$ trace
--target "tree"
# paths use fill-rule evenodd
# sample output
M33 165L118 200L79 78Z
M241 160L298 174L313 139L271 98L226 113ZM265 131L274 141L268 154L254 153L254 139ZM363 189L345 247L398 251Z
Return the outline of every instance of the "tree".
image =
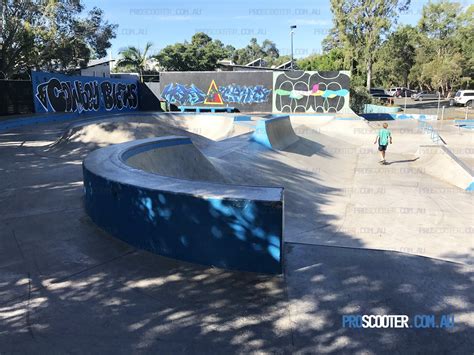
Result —
M373 68L374 74L374 81L377 85L385 87L396 85L402 85L409 88L409 75L412 68L415 63L416 49L416 44L419 38L417 31L413 26L401 26L394 32L390 34L377 51Z
M417 43L415 63L410 73L410 78L417 81L420 87L424 86L431 90L439 90L444 94L454 87L459 87L464 81L468 86L472 79L473 71L473 36L474 32L473 5L463 10L460 3L442 0L434 3L429 3L423 7L422 15L417 28L419 33Z
M314 55L298 60L297 64L298 68L304 70L313 71L333 71L344 70L344 54L342 50L337 48L334 48L326 53Z
M124 68L127 70L133 70L139 73L141 82L143 79L143 72L147 69L147 65L150 59L148 53L153 44L151 42L147 42L143 51L138 48L134 46L130 46L120 51L119 54L121 57L117 62L117 68Z
M214 40L205 33L196 33L192 38L190 43L186 41L183 43L178 43L165 47L155 57L163 68L170 71L211 71L216 69L218 60L230 57L231 53L230 50L234 48L230 46L224 47L223 43L218 40Z
M364 73L366 77L366 88L370 90L372 78L372 68L374 61L376 51L380 45L383 36L387 35L391 27L396 20L400 11L406 10L410 4L410 0L331 0L334 27L332 33L337 35L338 40L345 54L345 66L349 67L353 70L355 65L354 60L364 68L357 68Z
M81 0L31 1L3 0L4 10L4 18L2 38L3 44L0 53L0 70L8 77L16 73L32 69L67 72L86 65L90 58L96 58L106 56L106 50L111 46L110 40L115 37L116 25L110 24L103 19L103 11L95 7L86 14Z
M262 45L259 45L256 38L252 38L247 46L243 48L238 49L232 54L232 59L236 64L245 65L257 59L261 58L265 61L267 66L275 65L280 55L275 43L267 39L262 42Z
M456 37L456 43L463 57L463 69L461 81L465 86L465 88L474 87L474 5L470 5L464 12L459 15L459 22L460 22Z

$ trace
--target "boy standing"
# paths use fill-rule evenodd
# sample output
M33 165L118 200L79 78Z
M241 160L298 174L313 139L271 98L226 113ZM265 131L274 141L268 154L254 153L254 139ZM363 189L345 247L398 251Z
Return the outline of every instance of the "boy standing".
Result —
M381 164L385 164L386 162L385 158L385 154L387 147L389 143L392 144L392 139L391 132L386 128L388 128L388 124L387 123L383 123L383 128L379 130L378 134L374 143L375 145L378 141L378 145L379 143L378 149L381 155L381 159L380 162Z

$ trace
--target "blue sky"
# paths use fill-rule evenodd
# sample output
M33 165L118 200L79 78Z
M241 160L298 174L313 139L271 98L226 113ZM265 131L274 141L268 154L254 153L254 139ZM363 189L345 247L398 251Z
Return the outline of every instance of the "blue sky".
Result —
M144 46L147 41L153 42L154 46L153 52L157 52L166 45L190 39L194 33L199 31L208 33L212 38L220 39L224 44L230 44L238 48L247 45L252 37L256 37L260 42L267 38L275 42L282 55L290 54L290 43L289 26L294 24L298 26L294 38L294 47L295 57L304 57L321 51L321 42L331 27L332 17L329 0L303 0L279 1L261 0L257 1L245 0L236 1L232 0L213 1L207 0L147 0L106 0L102 1L84 0L85 5L89 9L96 5L105 10L105 17L109 22L119 24L117 38L113 40L112 54L115 58L120 49L128 45ZM400 17L399 22L406 24L416 24L421 14L421 8L429 1L413 0L409 11Z

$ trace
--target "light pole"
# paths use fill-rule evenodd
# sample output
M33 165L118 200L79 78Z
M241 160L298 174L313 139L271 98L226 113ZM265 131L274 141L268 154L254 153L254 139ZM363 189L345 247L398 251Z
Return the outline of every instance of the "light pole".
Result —
M293 49L293 41L294 29L298 28L297 27L296 25L291 25L290 27L291 45L291 65L290 67L292 71L294 69L293 64L294 60Z

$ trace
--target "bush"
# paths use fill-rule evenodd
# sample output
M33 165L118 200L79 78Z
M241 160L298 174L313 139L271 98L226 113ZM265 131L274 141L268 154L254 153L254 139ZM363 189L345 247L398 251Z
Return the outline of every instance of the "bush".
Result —
M370 104L374 101L373 100L370 94L368 93L366 88L362 86L358 86L354 87L351 87L350 92L350 106L353 111L358 114L359 114L363 113L365 104Z

